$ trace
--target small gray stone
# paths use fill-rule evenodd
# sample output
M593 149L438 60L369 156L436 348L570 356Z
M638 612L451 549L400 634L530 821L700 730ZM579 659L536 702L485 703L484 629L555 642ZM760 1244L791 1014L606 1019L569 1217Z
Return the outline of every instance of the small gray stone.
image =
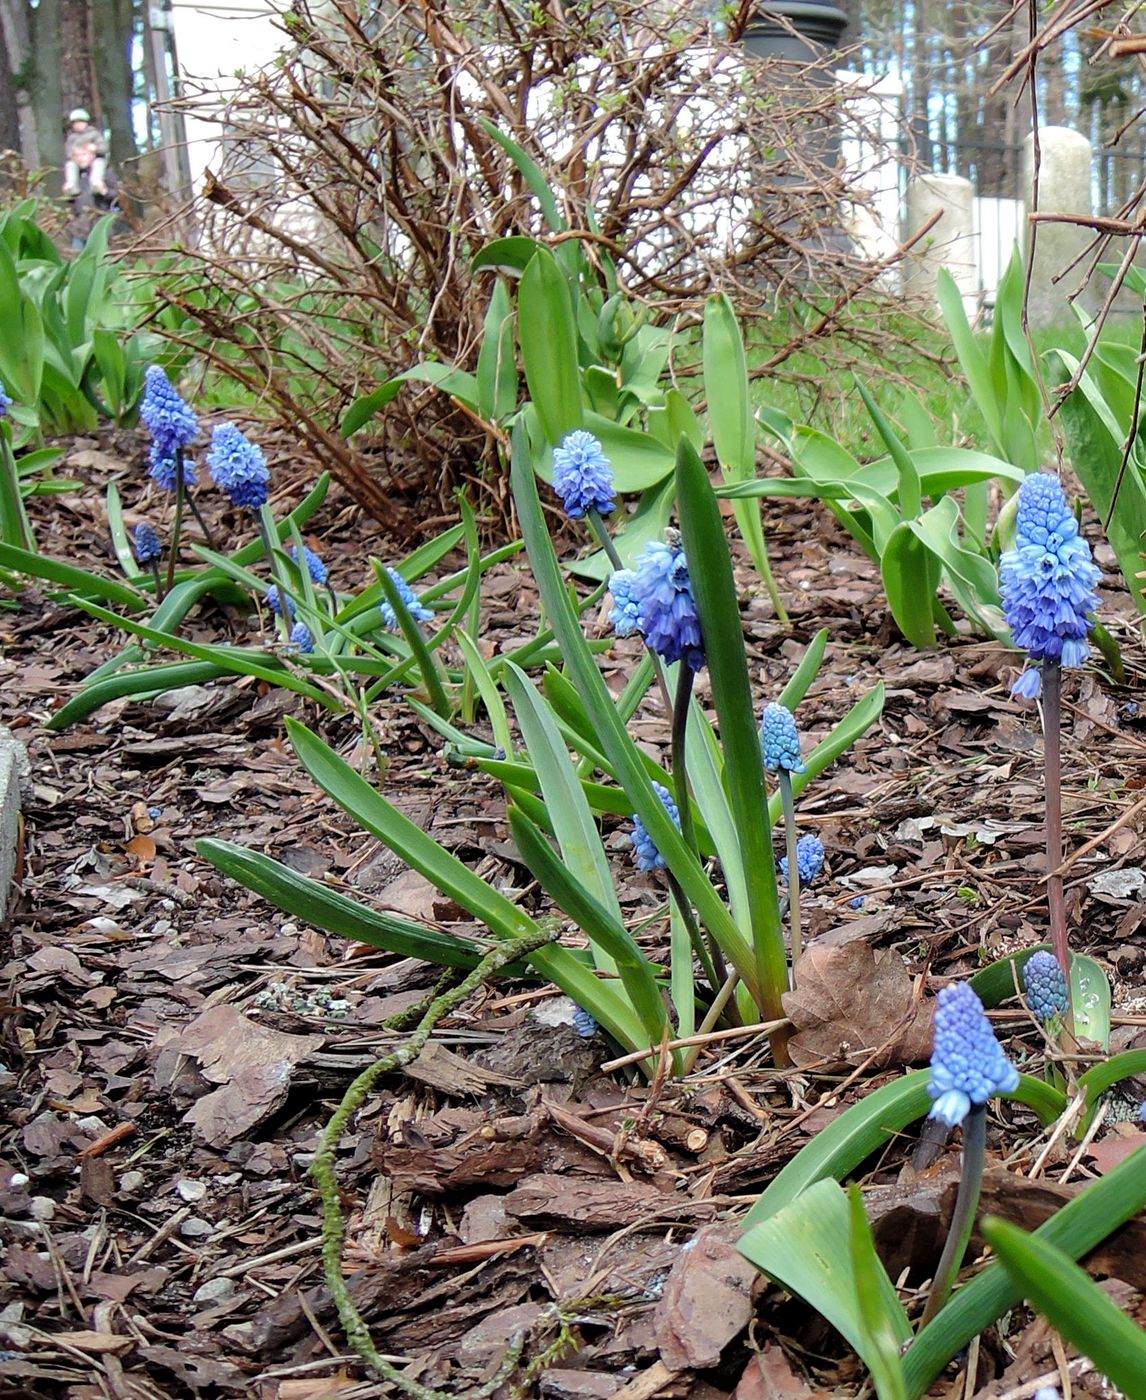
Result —
M193 1295L192 1301L197 1304L212 1303L224 1301L232 1297L235 1292L235 1284L230 1278L215 1278L209 1280L199 1287Z
M182 1223L180 1233L184 1238L193 1239L202 1239L214 1233L214 1226L205 1220L199 1217L192 1216Z
M144 1185L145 1177L143 1172L136 1170L131 1170L124 1173L119 1180L119 1189L123 1192L129 1194L135 1193Z
M50 1198L42 1196L32 1197L30 1205L30 1213L33 1219L42 1223L50 1221L56 1216L56 1203Z
M206 1194L207 1188L204 1182L191 1179L181 1179L176 1183L175 1192L184 1202L193 1203L202 1200Z

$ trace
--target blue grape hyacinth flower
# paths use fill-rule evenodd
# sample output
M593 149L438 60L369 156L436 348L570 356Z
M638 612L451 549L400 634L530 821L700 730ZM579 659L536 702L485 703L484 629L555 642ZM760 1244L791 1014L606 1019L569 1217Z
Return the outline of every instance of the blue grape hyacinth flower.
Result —
M1016 645L1025 650L1036 666L1027 669L1012 686L1014 694L1035 699L1041 691L1040 664L1050 661L1073 669L1084 665L1089 651L1087 639L1098 598L1095 589L1101 577L1056 475L1039 471L1026 477L1019 489L1015 547L1002 555L999 570L1001 602Z
M256 510L267 502L270 474L262 451L245 436L234 424L223 423L215 426L210 450L206 458L214 484L227 494L235 507Z
M573 519L580 519L594 511L603 516L615 510L614 476L611 463L597 438L587 431L576 430L567 434L553 454L553 487L561 497L564 510Z
M293 620L296 611L294 603L288 596L284 598L277 586L273 584L268 587L265 597L266 605L274 616L281 616L283 612L283 605L285 600L288 617Z
M618 637L627 637L641 629L640 607L634 594L635 574L632 570L625 569L614 572L610 578L608 588L613 600L613 605L609 615L609 622Z
M176 451L190 445L198 435L199 425L195 415L173 386L162 368L157 365L150 365L145 374L144 391L140 404L140 415L151 435L157 453L161 459L173 459ZM155 459L153 455L153 476Z
M632 842L636 855L636 862L639 869L648 872L666 868L666 864L639 815L634 814ZM679 811L671 793L661 784L654 782L653 787L673 822L680 829Z
M313 635L307 625L301 621L297 621L292 628L290 635L290 644L303 653L314 653L315 645Z
M962 1123L973 1106L982 1106L995 1094L1014 1092L1020 1081L1019 1072L1008 1060L996 1038L977 995L967 983L960 983L943 988L940 992L934 1022L934 1036L929 1094L935 1101L929 1115L952 1128Z
M303 545L303 562L313 583L320 586L327 585L329 577L329 572L324 562L316 552ZM291 558L297 561L297 551L293 544L288 547L288 552Z
M1023 979L1029 1008L1038 1021L1044 1025L1057 1015L1063 1015L1069 1004L1069 993L1065 975L1056 957L1048 951L1039 950L1028 959L1023 969Z
M0 382L0 419L6 417L12 404L12 400L6 391L3 384Z
M788 708L776 702L771 702L763 708L761 727L761 747L764 764L769 771L785 770L792 773L802 773L807 770L801 756L800 739L794 715Z
M630 594L639 611L640 623L647 645L668 663L683 662L693 671L699 671L705 664L704 647L699 618L692 592L686 557L675 531L669 531L668 542L652 541L636 560Z
M420 622L430 621L433 617L432 611L426 607L401 574L394 567L387 567L387 572L404 604L415 621ZM389 602L383 601L381 608L383 624L387 630L395 631L399 629L397 615Z
M137 561L142 565L146 566L159 559L163 552L162 542L159 536L152 526L145 522L141 522L134 528L134 549Z
M162 490L170 492L176 489L177 461L174 453L164 453L156 444L150 448L150 458L149 475ZM183 483L186 488L196 487L198 481L198 473L195 463L184 457L182 464Z
M822 840L818 836L809 833L800 837L796 845L797 871L801 885L809 885L817 879L823 869L825 852ZM788 880L789 864L787 856L782 856L778 862L783 879Z

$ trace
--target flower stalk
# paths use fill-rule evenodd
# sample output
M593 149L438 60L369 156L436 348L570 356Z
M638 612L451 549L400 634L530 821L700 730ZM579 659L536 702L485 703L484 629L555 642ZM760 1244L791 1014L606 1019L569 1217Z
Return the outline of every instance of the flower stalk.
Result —
M791 970L790 977L792 989L796 990L796 968L802 953L802 937L800 895L801 880L796 820L790 770L782 766L778 771L778 779L785 825L791 956Z
M1052 945L1066 982L1067 994L1066 1021L1070 1020L1070 954L1062 876L1063 844L1061 790L1061 666L1057 660L1047 660L1043 667L1043 697L1045 824L1048 914Z
M986 1103L973 1105L963 1123L963 1139L964 1147L958 1191L947 1237L919 1326L924 1327L935 1317L950 1296L971 1236L980 1197L985 1161L986 1129Z

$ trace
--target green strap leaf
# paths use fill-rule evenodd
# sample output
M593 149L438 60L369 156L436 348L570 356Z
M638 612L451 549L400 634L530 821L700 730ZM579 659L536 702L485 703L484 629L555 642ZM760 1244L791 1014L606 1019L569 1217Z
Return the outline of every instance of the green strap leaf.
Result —
M903 1358L909 1400L920 1400L949 1360L973 1338L1021 1301L1022 1291L997 1261L961 1287L933 1321L921 1330ZM1087 1253L1146 1206L1146 1156L1140 1148L1107 1174L1064 1205L1035 1232L1035 1238L1057 1248L1073 1260Z
M567 279L552 254L542 247L536 252L522 276L518 296L518 333L529 392L544 434L551 447L558 445L569 432L582 426L583 413L574 316Z
M1146 1332L1134 1323L1061 1249L1002 1220L988 1216L983 1222L983 1233L1013 1284L1050 1322L1057 1332L1096 1364L1099 1371L1131 1400L1143 1400L1146 1395Z
M752 921L751 931L761 1008L768 1019L784 1017L781 996L788 986L788 965L782 930L762 759L732 564L719 507L700 456L687 439L680 440L676 475L682 536L705 646L705 652L724 751L724 778L739 825L741 857Z

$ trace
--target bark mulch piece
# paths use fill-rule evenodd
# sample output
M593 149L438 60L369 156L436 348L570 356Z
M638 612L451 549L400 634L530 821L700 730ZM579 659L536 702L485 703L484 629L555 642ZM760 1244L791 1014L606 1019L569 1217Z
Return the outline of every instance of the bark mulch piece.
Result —
M512 1337L525 1333L518 1394L578 1400L607 1396L763 1400L856 1392L863 1378L853 1356L817 1317L754 1274L735 1251L739 1216L786 1161L842 1110L928 1053L928 1001L937 983L1043 937L1041 743L1034 711L1009 697L1014 659L982 640L953 640L931 655L903 646L887 621L877 572L823 514L792 503L769 539L794 629L779 628L751 571L740 574L758 696L773 699L819 626L831 629L826 664L800 710L806 741L817 741L877 679L888 686L884 720L799 801L800 822L825 840L829 872L805 896L806 977L789 1001L796 1069L775 1073L759 1037L709 1046L688 1083L655 1087L598 1069L614 1053L601 1037L581 1039L552 991L510 981L488 989L439 1030L407 1073L386 1078L340 1147L349 1275L378 1347L423 1385L464 1397L496 1373ZM328 938L226 881L194 855L193 840L207 834L250 845L360 898L468 934L469 917L380 849L318 793L284 741L283 716L296 713L349 754L357 742L351 722L312 714L298 698L238 679L106 708L62 735L41 727L78 680L123 645L109 629L33 587L2 601L0 719L27 741L34 765L24 877L5 940L0 1199L0 1395L59 1397L249 1396L267 1400L389 1395L348 1352L322 1279L317 1201L306 1175L324 1123L351 1079L393 1040L382 1024L433 986L433 969ZM1073 942L1112 973L1121 1049L1146 1035L1143 843L1146 718L1135 697L1146 661L1108 550L1103 617L1123 645L1132 683L1120 689L1091 670L1069 680L1063 799L1070 855L1066 879ZM390 797L456 854L542 910L507 835L498 785L442 762L439 741L397 700L378 706ZM1059 1144L1034 1183L1025 1180L1045 1139L1021 1107L998 1105L985 1200L1030 1225L1142 1139L1127 1100L1060 1184L1075 1145ZM100 501L109 480L154 517L162 506L140 487L138 442L122 436L77 444L65 466L86 489L32 501L37 531L53 552L90 566L109 566ZM912 1131L870 1166L869 1206L892 1272L919 1286L933 1260L957 1145L921 1174L910 1169ZM1067 1355L1022 1311L978 1348L978 1395L999 1395L1052 1374ZM335 491L311 530L342 588L364 582L374 533ZM482 640L496 650L530 636L537 600L527 571L511 561L488 580ZM1141 1308L1140 1224L1111 1239L1096 1264L1126 1307ZM623 823L608 825L626 917L645 920L663 908L663 892L628 864ZM198 638L249 638L253 618L205 604L187 623ZM1037 1068L1042 1042L1016 1003L998 1021L1016 1057ZM654 692L633 727L660 749L666 727ZM604 663L618 690L638 651L622 642ZM1073 1360L1074 1394L1100 1394L1099 1378ZM655 919L640 936L655 948L663 930Z

